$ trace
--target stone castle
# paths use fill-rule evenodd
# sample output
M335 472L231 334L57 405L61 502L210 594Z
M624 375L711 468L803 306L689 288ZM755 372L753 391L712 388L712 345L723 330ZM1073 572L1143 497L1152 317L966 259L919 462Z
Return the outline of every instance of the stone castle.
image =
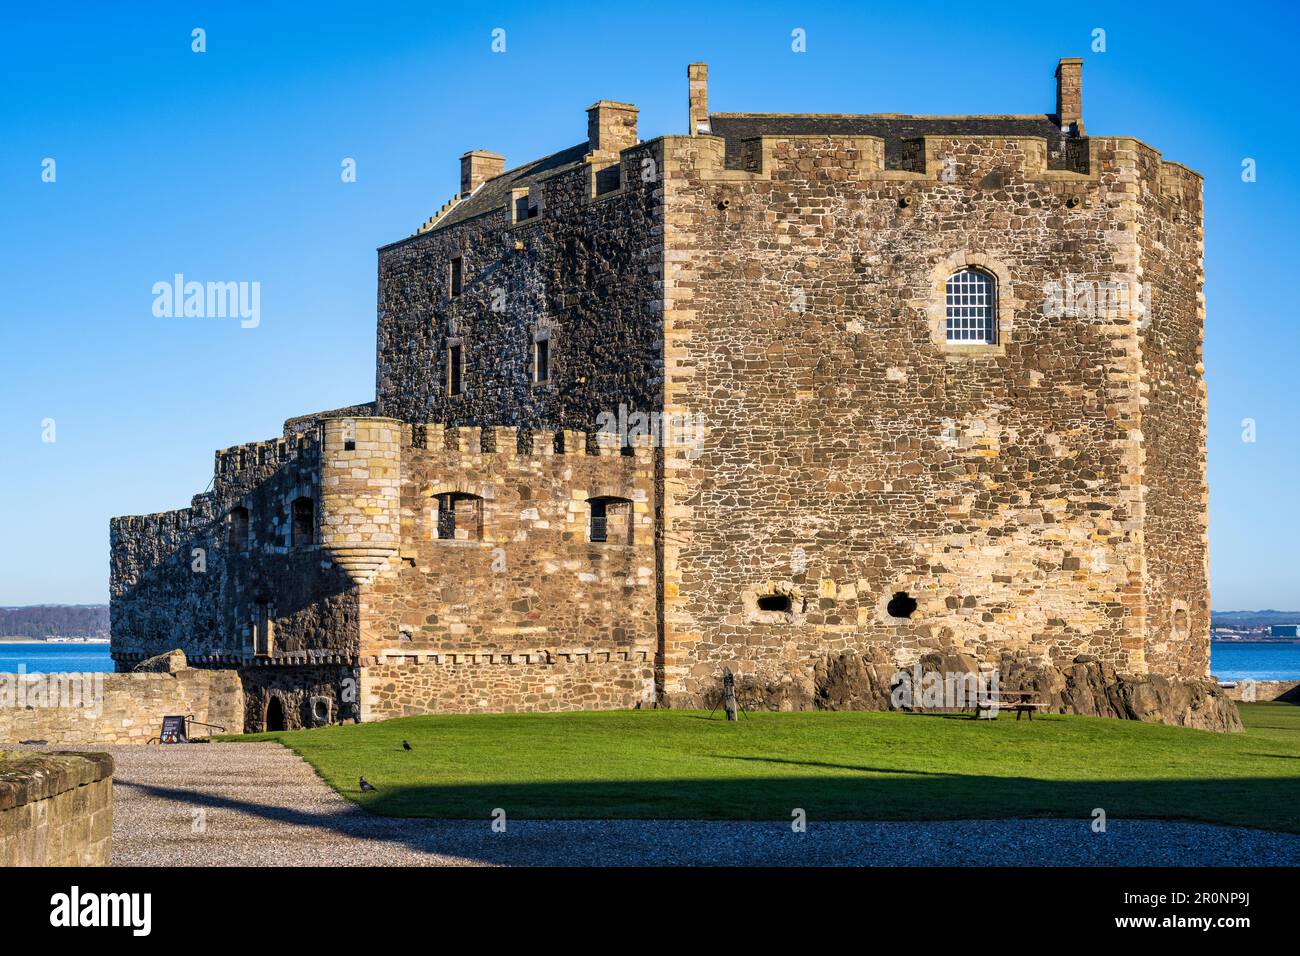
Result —
M112 650L119 671L178 647L194 667L237 671L249 730L447 712L701 705L716 696L723 667L771 707L825 706L827 677L852 659L903 668L936 653L992 664L1011 657L1065 670L1085 662L1136 680L1204 681L1209 660L1201 177L1133 137L1084 134L1080 59L1059 61L1053 114L944 116L710 113L705 64L689 66L689 131L640 142L634 105L603 100L588 108L586 141L507 171L503 156L477 149L462 156L460 192L411 236L379 249L375 401L286 421L282 437L217 451L213 485L184 510L112 520Z

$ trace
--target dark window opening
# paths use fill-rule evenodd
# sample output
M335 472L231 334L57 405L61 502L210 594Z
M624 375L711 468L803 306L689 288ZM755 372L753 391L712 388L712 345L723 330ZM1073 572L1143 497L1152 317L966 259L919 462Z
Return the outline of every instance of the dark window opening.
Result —
M919 603L905 592L896 592L889 602L886 608L888 614L893 617L902 619L910 618L917 609Z
M515 209L516 221L522 221L536 217L539 212L539 208L535 205L530 204L530 199L528 195L521 195L515 201Z
M621 164L614 164L596 172L595 179L595 191L597 196L604 195L618 190L621 184Z
M758 597L757 603L758 609L762 611L770 611L788 613L792 611L792 601L790 596L785 594L771 594Z
M438 509L437 514L437 538L441 540L482 540L482 498L467 493L445 493L437 496Z
M589 499L590 514L589 541L595 543L632 544L631 502L627 499L604 496Z
M259 656L269 656L271 651L271 623L269 605L266 601L257 603L257 615L254 639L254 655Z
M249 515L247 509L241 506L232 509L229 514L228 537L228 546L231 551L242 551L247 547L248 541Z
M292 502L291 513L291 544L295 547L311 545L315 543L315 533L314 502L312 498L304 496L296 499Z
M448 350L448 394L452 396L461 395L463 390L463 368L462 364L463 356L461 345L451 345Z
M549 340L542 339L534 342L534 383L546 383L550 378L549 355Z
M344 443L344 451L355 451L356 447L356 441L348 438Z
M451 297L455 298L460 296L462 292L462 274L463 270L462 261L462 257L458 256L451 259L450 266L450 277L449 284Z

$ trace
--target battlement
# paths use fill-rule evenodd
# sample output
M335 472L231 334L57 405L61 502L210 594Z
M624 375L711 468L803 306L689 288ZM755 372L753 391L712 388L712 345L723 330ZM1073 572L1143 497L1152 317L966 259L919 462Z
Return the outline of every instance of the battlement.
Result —
M1045 136L1002 134L926 135L899 141L903 156L895 164L887 161L887 140L883 136L824 133L766 134L742 141L738 160L732 160L729 141L719 136L703 134L692 137L675 136L664 138L680 157L682 149L694 153L692 165L700 178L720 182L760 182L780 178L961 184L988 174L979 157L995 154L1001 166L1027 182L1097 182L1103 165L1099 151L1123 139L1150 150L1136 139L1095 137L1070 141L1065 146Z
M511 426L447 426L438 422L404 425L404 443L409 447L436 452L455 452L467 455L495 455L545 458L553 455L603 458L626 457L647 460L652 456L652 435L629 435L629 445L623 446L619 435L610 431L550 430L529 430Z
M283 465L297 458L317 444L316 436L306 431L283 437L241 444L216 451L215 456L214 475L218 481L230 482L252 471Z

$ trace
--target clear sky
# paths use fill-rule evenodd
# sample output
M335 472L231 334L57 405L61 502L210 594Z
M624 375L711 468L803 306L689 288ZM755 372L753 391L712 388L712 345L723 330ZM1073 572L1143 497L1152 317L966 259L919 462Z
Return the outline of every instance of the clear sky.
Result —
M511 166L584 140L586 107L601 97L636 103L642 139L686 131L686 63L710 63L710 106L717 111L1052 113L1054 65L1060 56L1084 56L1084 120L1089 133L1137 136L1206 176L1206 373L1209 384L1212 598L1215 609L1299 608L1297 325L1288 285L1296 275L1300 139L1294 114L1298 15L1294 4L908 4L708 4L170 3L6 4L0 19L0 533L0 604L107 600L109 516L182 508L211 481L214 448L276 436L285 417L372 399L374 392L376 246L407 236L458 189L458 156L470 147L496 150ZM260 325L244 329L237 318L156 318L152 287L178 273L195 280L260 282ZM206 30L206 53L192 52L192 29ZM356 183L341 182L343 160L356 160ZM1245 158L1256 160L1257 182L1241 180ZM791 51L794 29L806 31L806 52ZM496 28L505 30L505 53L491 50ZM1242 441L1246 418L1255 420L1256 441ZM1096 29L1105 30L1105 52L1093 50Z

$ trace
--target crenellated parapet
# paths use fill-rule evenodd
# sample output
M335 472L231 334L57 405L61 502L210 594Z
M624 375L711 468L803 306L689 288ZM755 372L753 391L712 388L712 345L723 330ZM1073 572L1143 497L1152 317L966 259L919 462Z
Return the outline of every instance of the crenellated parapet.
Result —
M318 454L318 440L315 434L307 432L266 440L242 444L219 450L215 453L214 478L214 492L221 498L242 494L262 483L288 463L301 460L309 462Z
M613 431L549 430L531 430L510 426L449 426L439 423L417 423L404 425L405 442L411 447L433 452L453 452L472 455L494 455L543 458L555 455L577 457L631 457L644 462L652 456L652 437L648 435L629 435L625 444L620 435Z

